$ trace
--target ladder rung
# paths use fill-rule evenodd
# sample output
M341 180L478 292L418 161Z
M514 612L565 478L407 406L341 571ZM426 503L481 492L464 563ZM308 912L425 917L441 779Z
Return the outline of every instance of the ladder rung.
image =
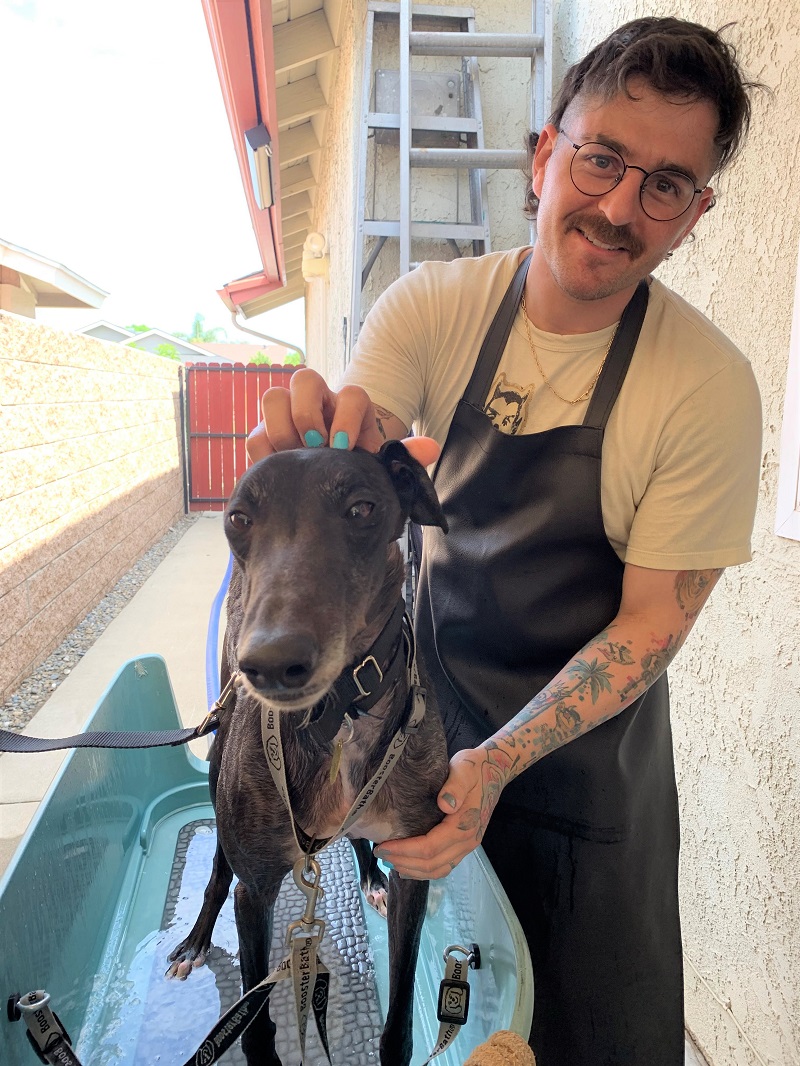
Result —
M485 240L486 232L484 226L466 223L430 222L411 222L411 237L422 238L474 240ZM381 236L398 238L400 234L400 225L399 220L364 220L364 236Z
M536 52L542 50L544 42L542 35L453 32L423 32L413 31L409 36L411 53L415 55L444 56L513 57L530 57Z
M454 149L438 148L412 148L409 153L411 166L421 168L499 169L523 169L527 164L527 154L524 150L506 149L482 149L458 148Z
M410 129L458 133L477 133L478 123L475 118L466 118L438 116L425 116L411 115L410 120ZM399 129L400 121L400 114L370 112L367 117L367 124L370 128L387 129Z
M475 17L475 9L471 7L452 7L444 5L425 5L413 3L412 8L412 15L424 17L454 19L462 20ZM368 9L372 11L377 15L400 15L400 3L395 0L369 0Z

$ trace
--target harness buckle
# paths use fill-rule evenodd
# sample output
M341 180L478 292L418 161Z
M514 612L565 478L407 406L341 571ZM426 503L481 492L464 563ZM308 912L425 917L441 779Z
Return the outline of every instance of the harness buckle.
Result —
M377 687L382 683L384 675L373 655L368 655L360 665L354 668L352 674L354 682L359 691L360 695L354 698L361 699L371 695ZM373 682L370 688L365 688L360 679L359 675L361 671L371 666L377 674L377 681Z

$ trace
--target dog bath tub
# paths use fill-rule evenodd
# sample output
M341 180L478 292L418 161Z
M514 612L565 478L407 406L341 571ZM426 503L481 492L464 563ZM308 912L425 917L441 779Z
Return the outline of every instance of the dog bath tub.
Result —
M85 1066L181 1066L220 1015L240 994L232 897L218 918L209 959L184 982L166 981L167 955L189 929L198 911L215 849L214 818L208 795L207 766L182 747L138 750L79 749L68 755L0 884L0 991L3 997L44 988ZM442 953L448 944L480 945L482 968L470 971L471 1016L452 1047L435 1061L445 1066L460 1066L473 1048L499 1028L528 1033L533 1005L531 962L516 917L480 850L468 858L446 880L432 884L417 974L414 1066L420 1066L435 1043L437 986L443 975ZM328 1025L334 1064L377 1064L377 1040L386 1006L387 943L385 922L361 902L350 844L342 840L320 857L326 897L317 913L328 922L321 955L333 976ZM173 729L180 725L165 664L159 656L128 662L118 673L85 727L92 730ZM37 1060L25 1037L25 1023L0 1021L0 1061L6 1066L32 1066ZM274 991L270 1007L279 1027L279 1050L287 1066L299 1060L286 981ZM273 960L281 955L287 923L302 915L304 900L289 877L276 908ZM315 1032L308 1035L306 1066L326 1062ZM232 1065L245 1062L237 1044L222 1061Z

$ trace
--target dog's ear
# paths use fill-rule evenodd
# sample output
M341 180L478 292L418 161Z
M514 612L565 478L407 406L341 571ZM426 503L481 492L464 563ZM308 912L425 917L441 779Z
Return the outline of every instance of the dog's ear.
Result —
M412 520L420 525L435 525L447 532L448 526L432 482L423 466L411 455L400 441L395 440L384 443L377 456L388 473L404 511Z

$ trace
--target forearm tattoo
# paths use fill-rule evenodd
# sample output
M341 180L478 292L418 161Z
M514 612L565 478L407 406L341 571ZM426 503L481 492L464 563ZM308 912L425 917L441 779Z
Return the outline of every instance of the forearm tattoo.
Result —
M641 641L625 623L613 623L578 653L546 688L541 692L513 719L496 733L494 742L502 749L515 755L507 769L504 783L540 758L616 715L648 689L667 668L683 644L722 570L680 571L674 582L675 603L683 616L682 623L677 621L673 607L672 621L677 622L676 631L660 634L652 632L647 639Z

